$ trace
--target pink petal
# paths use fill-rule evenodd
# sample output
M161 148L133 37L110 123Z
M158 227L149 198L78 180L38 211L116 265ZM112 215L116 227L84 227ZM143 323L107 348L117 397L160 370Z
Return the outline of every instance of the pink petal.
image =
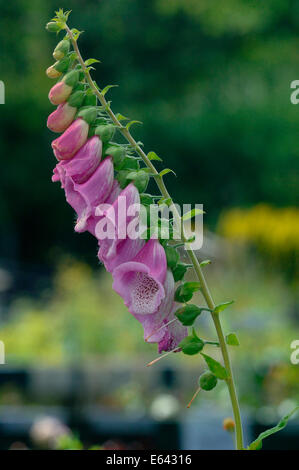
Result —
M93 173L98 166L100 162L102 154L102 143L98 136L95 136L87 140L87 141L78 151L72 159L59 162L54 169L54 174L51 181L61 181L62 187L64 187L66 177L72 177L73 182L81 184L85 182Z
M167 268L165 252L158 240L149 240L131 262L124 263L119 265L112 273L114 281L112 286L115 290L123 299L130 312L135 315L151 314L157 311L165 295L163 284L165 280Z
M71 159L74 155L86 141L88 136L89 126L82 118L79 118L74 121L66 131L59 137L52 142L52 147L55 155L58 160Z
M58 105L66 101L70 95L72 91L72 87L68 85L62 80L55 84L51 89L48 96L51 103L55 105Z
M70 204L77 213L78 217L77 222L75 227L75 231L80 232L87 230L88 220L94 213L96 206L104 201L111 190L113 183L113 164L111 158L106 158L98 167L91 177L83 184L76 184L71 177L67 177L65 181L65 190L67 202Z
M47 121L47 127L54 132L64 132L69 126L73 122L77 109L74 107L69 106L67 102L66 103L60 104L55 111L50 114Z

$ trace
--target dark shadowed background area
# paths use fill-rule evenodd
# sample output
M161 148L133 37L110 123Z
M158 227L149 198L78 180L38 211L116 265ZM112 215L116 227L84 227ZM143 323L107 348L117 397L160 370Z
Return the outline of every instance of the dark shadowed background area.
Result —
M92 0L59 2L50 0L0 0L0 79L5 83L5 104L0 106L0 339L5 343L6 365L0 365L0 449L13 446L52 447L56 445L41 438L46 433L69 435L61 447L82 445L63 426L69 426L87 445L100 444L105 447L154 448L230 448L232 439L221 429L222 418L230 414L225 387L221 385L214 391L197 398L192 416L184 410L203 365L197 357L169 357L152 371L143 367L156 353L155 348L143 343L141 326L132 318L111 288L111 277L98 265L95 240L87 233L78 235L73 232L74 215L58 185L50 181L55 162L50 144L55 137L46 127L47 116L53 109L46 96L52 84L45 74L58 38L45 30L45 25L59 7L72 10L69 25L85 31L79 42L84 56L102 60L93 76L100 85L119 84L108 93L114 110L144 123L132 131L137 140L142 140L147 151L154 150L178 176L166 175L168 188L178 203L204 203L205 241L199 257L212 259L212 265L206 268L208 279L217 302L235 299L234 307L224 313L225 330L238 332L241 346L232 350L248 437L271 424L299 401L299 364L291 362L291 343L299 338L299 315L297 302L299 229L298 192L298 107L290 102L290 83L299 78L298 51L299 3L291 0L248 1L230 0L220 3L213 0ZM283 433L270 439L265 447L298 448L298 421L294 420ZM210 338L215 335L207 316L198 325ZM210 432L214 442L205 441Z

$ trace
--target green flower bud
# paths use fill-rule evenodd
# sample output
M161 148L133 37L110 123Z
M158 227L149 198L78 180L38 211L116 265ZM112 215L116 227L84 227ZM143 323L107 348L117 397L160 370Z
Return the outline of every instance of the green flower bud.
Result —
M76 86L79 80L79 72L76 70L70 71L72 72L67 73L63 79L63 80L66 84L67 85L73 88Z
M204 390L209 391L216 387L217 383L217 378L213 373L209 371L205 371L200 377L198 382L200 387Z
M97 115L97 109L93 107L89 107L91 108L82 109L78 114L78 117L82 117L88 124L91 124L96 119Z
M85 75L83 69L82 71L82 66L79 64L78 64L74 67L76 68L74 69L79 71L79 80L83 80L83 79Z
M63 74L57 70L56 69L54 66L55 64L51 66L46 70L46 74L49 78L53 79L58 78Z
M80 108L81 107L84 100L85 94L85 92L80 90L76 90L78 91L74 91L70 96L68 100L68 104L73 107L78 108Z
M139 171L135 180L134 179L134 184L140 193L143 193L146 189L148 185L149 180L149 176L146 172L142 171Z
M110 156L113 158L114 167L116 168L120 166L124 160L126 152L124 148L120 146L111 146L107 148L105 152L105 155Z
M65 55L69 52L70 46L70 42L67 40L63 40L59 42L54 50L53 55L54 59L58 61L65 57Z
M87 94L85 97L83 104L83 106L96 106L97 104L97 97L93 94Z
M101 125L97 126L95 130L95 134L99 136L101 139L103 143L108 142L112 139L115 131L115 127L111 124L107 124L109 125Z
M61 30L61 26L56 22L49 22L48 24L47 22L46 29L50 32L59 32Z
M77 90L84 91L85 89L85 87L83 83L79 82L78 83L76 86L75 88L74 86L74 91L79 91Z
M68 69L70 65L70 59L66 57L61 60L55 63L54 66L55 69L60 72L65 73Z

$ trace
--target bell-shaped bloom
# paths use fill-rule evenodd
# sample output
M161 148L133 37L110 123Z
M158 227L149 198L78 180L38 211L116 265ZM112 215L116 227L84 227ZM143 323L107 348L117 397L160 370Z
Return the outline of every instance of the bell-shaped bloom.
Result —
M150 239L133 259L134 260L119 265L113 272L113 287L118 294L123 298L125 304L133 315L151 314L157 311L165 295L165 291L163 285L166 277L167 265L165 251L157 239Z
M122 191L112 205L103 211L102 215L104 216L96 230L96 235L101 246L100 253L100 257L103 262L109 262L116 256L117 248L128 236L127 232L129 224L136 217L136 212L132 211L132 215L128 215L133 205L139 208L140 200L139 192L132 182ZM107 225L109 233L107 234L102 230L105 226Z
M64 132L70 125L73 121L76 113L77 112L77 108L71 106L66 102L59 105L55 111L49 115L47 122L47 127L54 132Z
M52 147L55 155L58 160L63 160L72 158L77 151L82 147L86 141L88 136L89 126L82 118L79 118L74 121L66 131L59 137L52 142Z
M85 182L94 172L98 166L99 166L102 154L102 142L98 136L93 136L92 138L88 139L86 143L81 147L72 159L60 161L55 167L52 179L53 182L60 181L63 188L64 187L66 178L71 177L74 182L80 184Z
M174 314L179 307L179 305L173 302L173 306L168 317L164 320L166 325L161 332L164 331L164 335L162 339L158 343L158 352L160 353L163 351L171 351L178 347L179 343L188 335L188 331L187 327L183 326L176 318Z
M175 286L174 280L172 272L168 268L165 280L163 285L165 294L163 299L159 307L156 312L147 315L141 314L134 315L137 320L143 325L144 331L144 339L148 342L153 343L157 343L162 340L165 334L164 324L169 322L168 318L173 307L174 300Z
M74 231L81 232L88 230L88 224L89 218L93 216L97 206L105 201L111 190L113 183L113 178L114 174L113 165L111 158L105 158L89 179L85 183L79 184L74 182L72 177L66 176L64 183L64 187L67 201L73 208L76 212L78 217Z
M107 271L111 272L121 264L125 263L131 260L135 257L145 244L145 240L140 238L134 239L127 238L120 241L116 248L116 253L112 256L106 256L107 251L106 246L104 242L100 242L100 247L98 252L98 256L99 260L103 263Z
M51 103L55 105L58 105L64 102L68 99L72 92L73 88L72 86L66 84L64 80L62 80L57 83L51 88L48 96Z
M94 236L96 237L96 228L98 223L103 217L102 212L100 216L98 213L98 206L97 206L89 218L87 222L86 229L88 231ZM106 204L110 206L116 199L120 193L121 189L116 179L115 181L114 179L112 187L107 197L104 202L104 204ZM102 204L101 202L100 207Z
M175 284L172 272L167 270L166 278L163 285L165 293L164 297L157 311L152 314L134 314L134 316L142 325L144 329L144 340L150 343L158 343L158 350L160 354L163 351L170 351L176 348L182 339L188 334L188 330L178 321L174 314L179 307L174 301Z

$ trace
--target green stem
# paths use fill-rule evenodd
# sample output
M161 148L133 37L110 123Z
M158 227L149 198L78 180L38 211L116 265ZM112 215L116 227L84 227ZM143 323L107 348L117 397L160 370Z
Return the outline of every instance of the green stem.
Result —
M232 406L236 427L236 447L239 451L243 449L243 435L240 411L233 375L228 350L222 328L218 314L213 313L215 308L215 304L211 295L205 278L197 258L192 249L188 248L187 252L201 285L201 290L207 304L212 311L211 315L216 329L223 358L224 364L228 374L226 381L228 388ZM172 201L171 197L162 178L148 157L133 137L128 129L121 124L111 109L109 104L92 79L89 71L82 57L76 41L69 27L66 24L65 28L69 36L85 75L88 83L112 121L132 147L142 159L146 166L150 169L158 187L163 197ZM174 209L173 214L181 227L181 217L174 204ZM185 243L188 240L183 232L182 239Z

